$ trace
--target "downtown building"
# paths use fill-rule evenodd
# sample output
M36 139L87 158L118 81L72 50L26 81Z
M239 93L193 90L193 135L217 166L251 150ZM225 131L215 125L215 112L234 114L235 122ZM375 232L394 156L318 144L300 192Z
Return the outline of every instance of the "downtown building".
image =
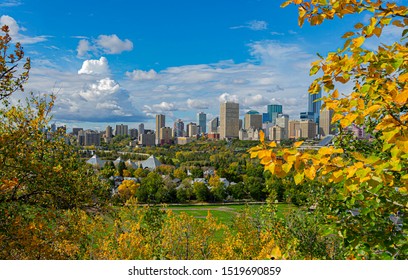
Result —
M165 127L165 115L161 114L157 114L159 115L156 115L156 144L160 144L161 135L160 134L160 129L163 127Z
M239 104L234 102L224 102L220 104L220 139L224 139L239 138Z

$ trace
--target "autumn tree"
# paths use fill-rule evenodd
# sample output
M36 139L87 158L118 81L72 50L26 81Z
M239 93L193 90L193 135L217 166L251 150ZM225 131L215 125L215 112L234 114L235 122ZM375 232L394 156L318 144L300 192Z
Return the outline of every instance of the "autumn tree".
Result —
M106 188L93 173L93 170L84 163L73 148L65 144L64 136L61 131L54 134L47 133L51 110L55 100L55 96L43 97L29 96L25 102L10 102L10 97L15 91L24 89L24 84L28 79L30 67L28 58L20 68L19 62L23 62L24 54L22 47L18 42L13 48L8 26L3 26L0 38L0 98L2 102L0 109L0 245L0 259L59 259L75 258L79 255L81 241L85 236L85 231L74 225L80 226L82 221L86 220L84 209L97 208L104 203L108 193Z
M330 1L312 1L293 0L284 2L283 7L292 4L297 5L299 12L299 23L302 27L305 21L314 26L335 18L352 18L352 14L364 14L366 21L355 23L354 29L344 34L344 42L343 46L314 62L310 71L310 75L318 75L309 88L310 94L316 94L322 89L325 93L322 107L334 111L332 123L337 125L339 132L334 146L322 148L316 152L299 150L300 142L296 143L290 148L280 148L274 143L267 144L262 137L261 145L251 150L251 157L259 157L266 170L279 177L284 177L293 174L294 182L298 185L305 181L319 181L322 195L318 203L324 214L326 226L325 234L337 234L343 239L345 250L343 258L384 259L405 259L408 255L408 247L405 227L402 223L402 217L406 214L408 207L408 105L408 56L407 39L408 11L407 7L391 1L356 1L352 0ZM345 131L352 124L362 126L373 138L369 146L361 147L364 143L354 142ZM391 43L382 40L382 33L392 28L401 34L399 40ZM376 48L368 47L367 42L374 44L374 36L381 42ZM344 84L350 91L341 91L337 85Z

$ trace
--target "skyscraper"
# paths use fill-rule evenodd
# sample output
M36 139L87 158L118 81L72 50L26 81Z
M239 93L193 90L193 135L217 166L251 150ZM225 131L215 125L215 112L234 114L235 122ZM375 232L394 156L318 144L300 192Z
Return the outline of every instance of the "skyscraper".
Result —
M219 121L219 117L217 117L213 118L210 122L210 132L213 133L218 133Z
M159 114L157 115L156 116L156 143L159 144L160 142L161 137L160 132L160 128L165 127L165 115Z
M173 137L175 138L179 137L183 137L184 135L184 123L181 119L177 119L174 123L173 130Z
M115 136L121 135L124 136L129 135L128 130L128 125L127 125L119 124L121 125L116 125L115 134Z
M206 114L203 112L199 112L197 115L197 120L198 124L200 127L200 132L201 134L205 134L207 132L206 127Z
M239 136L239 105L238 103L230 102L225 102L220 104L220 139L233 138L238 138Z
M312 112L313 114L313 121L318 124L319 124L319 119L321 107L321 101L319 100L317 100L321 98L321 90L319 93L315 94L309 94L308 103L308 112Z
M270 104L272 105L267 105L267 110L270 122L273 124L276 124L276 119L278 115L278 114L282 114L282 105L276 104Z
M333 124L332 126L331 122L333 115L333 111L331 110L324 109L320 111L319 128L319 134L323 137L328 136L326 135L332 134L334 133Z
M138 129L139 133L140 134L144 134L145 130L144 132L144 124L142 123L140 124L139 125L139 131Z
M244 129L246 129L246 130L252 127L252 128L257 129L262 129L262 115L259 114L259 112L251 110L246 113L244 119Z

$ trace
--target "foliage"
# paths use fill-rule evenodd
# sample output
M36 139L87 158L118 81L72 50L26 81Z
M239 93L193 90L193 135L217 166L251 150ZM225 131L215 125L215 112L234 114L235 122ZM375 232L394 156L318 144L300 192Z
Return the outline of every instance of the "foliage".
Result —
M408 11L407 7L386 1L302 1L286 1L283 5L296 4L299 8L299 25L307 21L312 25L318 25L337 16L341 18L348 14L363 14L369 18L368 23L356 23L354 31L348 32L342 37L346 40L342 48L313 63L310 71L311 75L322 73L311 85L309 89L310 94L315 94L322 89L328 93L323 99L323 108L333 110L334 115L331 123L338 124L339 130L338 140L334 147L324 147L316 152L299 150L300 142L295 143L292 148L280 148L274 143L267 144L262 137L260 146L251 149L251 157L260 159L266 170L281 178L292 175L296 186L306 181L317 181L323 190L319 199L319 207L325 210L325 222L329 225L327 233L336 233L343 239L346 250L344 257L369 259L384 258L406 258L408 254L408 247L405 227L397 225L396 220L391 218L404 216L408 208L408 160L408 82L407 37ZM364 126L373 138L371 144L364 149L356 149L346 136L345 129L352 124ZM392 27L400 30L402 39L389 45L383 43L375 50L364 48L364 42L369 41L375 36L381 39L382 30ZM336 87L339 83L353 86L351 92L340 93Z
M136 193L137 189L140 185L132 180L123 180L121 184L118 188L118 193L121 198L125 201L132 197L134 197Z

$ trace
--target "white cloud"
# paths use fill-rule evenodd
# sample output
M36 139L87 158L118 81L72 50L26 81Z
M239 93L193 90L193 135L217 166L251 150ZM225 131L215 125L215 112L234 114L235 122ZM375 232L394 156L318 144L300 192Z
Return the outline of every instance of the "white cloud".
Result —
M81 39L79 42L77 49L77 51L78 57L82 57L86 55L92 48L89 41L85 39Z
M255 31L266 30L268 27L268 23L265 21L257 20L253 20L248 22L244 25L236 26L229 28L232 29L236 29L245 28L250 29Z
M189 108L196 109L208 109L209 107L209 102L204 100L192 99L189 98L187 101L187 104Z
M238 97L237 95L232 95L228 93L224 93L219 96L219 102L222 103L229 102L233 102L237 103L239 102Z
M113 35L99 35L97 40L96 41L96 45L97 43L98 47L102 48L105 53L110 54L118 54L123 52L124 51L131 51L133 48L133 43L129 40L128 39L122 40L115 34L111 34Z
M7 15L4 15L0 17L0 26L7 25L9 28L9 33L13 40L14 41L19 42L23 44L33 44L47 40L47 36L40 36L32 37L21 34L20 31L26 31L25 28L20 27L15 19Z
M21 5L23 3L19 0L6 0L4 1L2 2L4 3L0 3L0 7L12 7Z
M157 76L157 72L154 70L152 69L148 71L136 70L135 70L131 72L126 72L126 76L133 80L152 80L156 78Z
M95 82L97 83L90 84L86 90L81 90L79 94L84 98L89 101L92 101L111 96L117 92L120 88L120 86L113 80L109 78L105 78Z
M81 39L78 44L77 49L77 56L82 57L87 56L88 52L92 52L97 55L102 54L119 54L125 51L131 51L133 48L133 43L128 39L122 40L115 34L110 35L99 35L97 39L88 40L86 37L80 36L75 37Z
M265 106L271 103L271 100L260 94L255 94L257 95L252 95L245 98L244 101L244 106L250 107L253 106L257 107L261 106Z
M78 72L78 74L101 75L105 75L109 74L109 70L108 61L105 57L102 57L98 60L85 60L81 68Z

